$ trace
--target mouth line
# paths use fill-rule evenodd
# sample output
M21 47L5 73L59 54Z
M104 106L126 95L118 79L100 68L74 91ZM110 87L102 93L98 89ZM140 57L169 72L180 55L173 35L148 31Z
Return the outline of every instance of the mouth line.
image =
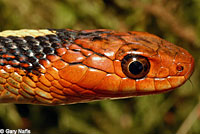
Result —
M131 98L137 96L152 95L158 94L166 92L168 92L174 89L175 88L171 88L163 90L147 91L137 91L130 93L132 92L128 92L112 93L106 93L108 94L100 92L98 93L102 94L96 98L100 97L98 98L101 98L102 97L106 99L106 98L113 99L118 99ZM177 86L176 88L178 88Z

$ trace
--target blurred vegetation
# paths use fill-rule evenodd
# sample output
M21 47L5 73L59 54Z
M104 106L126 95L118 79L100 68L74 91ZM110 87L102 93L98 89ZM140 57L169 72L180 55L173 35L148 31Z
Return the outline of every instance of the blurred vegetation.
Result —
M19 128L31 130L32 134L41 134L45 133L52 134L58 133L63 134L176 134L200 134L200 87L200 44L199 40L200 36L200 0L0 0L0 30L12 29L35 28L60 28L83 29L101 29L99 28L113 29L121 31L144 31L153 33L163 38L188 50L195 57L196 65L196 69L190 81L174 91L159 95L132 98L128 99L120 100L94 102L86 104L78 104L62 106L56 106L52 107L32 105L24 105L0 104L0 128L18 129Z

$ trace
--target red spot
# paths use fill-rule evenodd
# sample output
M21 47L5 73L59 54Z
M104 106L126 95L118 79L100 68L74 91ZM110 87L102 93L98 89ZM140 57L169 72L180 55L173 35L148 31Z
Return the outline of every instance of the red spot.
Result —
M27 63L21 63L20 66L26 68L30 67L31 66Z
M9 58L14 59L16 57L13 55L5 54L1 56L3 57L1 58Z

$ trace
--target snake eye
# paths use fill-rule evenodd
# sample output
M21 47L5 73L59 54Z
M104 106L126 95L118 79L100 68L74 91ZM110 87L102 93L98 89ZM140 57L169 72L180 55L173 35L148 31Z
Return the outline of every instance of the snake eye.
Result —
M137 79L143 78L148 73L150 68L150 64L147 58L142 56L129 54L125 56L122 60L121 64L123 73L128 77L130 78Z

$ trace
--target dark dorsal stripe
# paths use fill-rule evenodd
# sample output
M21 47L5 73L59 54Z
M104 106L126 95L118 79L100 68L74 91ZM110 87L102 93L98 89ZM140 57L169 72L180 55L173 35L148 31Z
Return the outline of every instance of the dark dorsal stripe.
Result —
M6 37L0 36L0 65L2 66L9 65L14 67L23 69L29 72L33 70L38 70L41 66L42 65L38 62L41 60L46 60L47 55L55 55L57 54L56 50L59 48L68 46L74 42L74 40L81 38L86 38L90 37L101 38L100 35L101 34L105 33L109 33L109 31L104 31L98 30L90 32L84 31L80 31L61 29L48 29L56 34L50 34L43 36L39 36L35 37L31 36L20 37L16 36L8 36Z

